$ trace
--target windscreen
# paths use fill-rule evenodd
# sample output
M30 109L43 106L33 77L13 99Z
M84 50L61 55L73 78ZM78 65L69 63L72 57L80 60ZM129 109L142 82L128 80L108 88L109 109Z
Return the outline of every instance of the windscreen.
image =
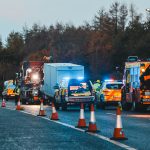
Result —
M108 89L122 89L120 88L124 85L122 84L107 84L106 87Z
M75 83L71 83L73 84L69 85L69 95L72 96L83 96L81 95L86 96L84 95L88 96L91 95L90 89L88 84L85 82L80 82L82 83L77 82Z

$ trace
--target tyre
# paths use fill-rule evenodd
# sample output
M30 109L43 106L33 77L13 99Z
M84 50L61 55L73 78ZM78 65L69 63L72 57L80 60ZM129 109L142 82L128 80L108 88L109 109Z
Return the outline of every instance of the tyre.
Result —
M126 102L126 94L123 90L122 92L122 96L121 101L122 109L126 111L127 111L131 110L132 106L132 103L130 103Z
M88 108L90 112L91 110L91 105L88 105Z
M132 111L137 111L141 112L146 111L148 107L140 104L141 103L136 103L135 100L132 104Z
M57 111L58 110L60 109L60 105L57 103L55 103L55 107Z
M105 108L104 95L100 95L100 102L98 103L98 107L102 109L106 109Z
M96 107L98 110L100 107L100 102L97 102Z
M22 104L26 104L26 100L25 99L21 99L22 103Z
M67 103L62 103L62 110L65 111L67 110Z
M128 103L124 101L121 102L123 110L127 111L131 110L132 106L132 103Z

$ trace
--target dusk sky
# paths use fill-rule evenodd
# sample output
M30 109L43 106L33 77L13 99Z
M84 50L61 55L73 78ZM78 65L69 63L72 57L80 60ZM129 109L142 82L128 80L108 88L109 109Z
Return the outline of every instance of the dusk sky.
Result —
M5 41L8 35L11 31L17 31L21 32L24 25L30 27L35 23L48 26L52 24L54 24L58 22L67 23L71 23L75 25L76 26L82 25L85 21L91 22L94 16L100 8L104 7L107 11L108 10L111 4L117 0L0 0L0 35L2 39L3 43ZM142 15L146 15L146 11L145 10L146 8L150 8L150 1L148 0L118 0L118 2L125 3L128 7L132 2L136 7L138 12L144 14Z

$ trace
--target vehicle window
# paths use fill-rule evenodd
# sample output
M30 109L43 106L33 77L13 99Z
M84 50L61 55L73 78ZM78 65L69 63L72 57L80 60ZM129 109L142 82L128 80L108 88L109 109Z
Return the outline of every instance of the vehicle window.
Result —
M6 87L8 88L15 89L15 85L11 84Z
M69 88L69 92L70 94L68 95L77 94L82 94L83 92L83 94L87 92L91 92L90 91L89 87L87 83L80 83L77 85L78 84L72 85L70 85Z
M106 87L108 89L122 89L120 88L124 85L122 84L107 84Z

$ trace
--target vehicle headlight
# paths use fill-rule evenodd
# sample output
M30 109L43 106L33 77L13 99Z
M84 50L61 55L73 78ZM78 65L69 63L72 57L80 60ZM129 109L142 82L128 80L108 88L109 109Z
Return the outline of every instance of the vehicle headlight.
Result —
M38 90L33 90L32 94L33 92L33 95L38 95Z
M39 80L39 75L37 74L32 74L32 80Z

